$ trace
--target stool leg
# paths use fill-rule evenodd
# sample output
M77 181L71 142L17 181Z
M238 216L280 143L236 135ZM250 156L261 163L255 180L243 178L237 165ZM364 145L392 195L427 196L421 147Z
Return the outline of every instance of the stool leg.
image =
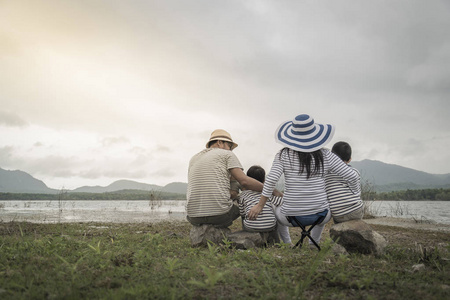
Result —
M318 249L320 252L321 248L316 241L312 238L310 234L312 230L315 226L323 221L324 217L322 217L316 220L316 223L315 221L307 231L306 228L306 227L301 224L297 219L292 217L288 217L288 220L292 223L293 220L302 230L302 236L300 240L298 241L294 247L294 248L300 245L300 249L302 245L304 238L307 236Z
M301 238L296 244L294 247L294 248L298 246L299 246L300 249L302 247L305 236L305 234L304 236L302 231L302 235Z
M310 236L309 235L310 242L311 240L313 244L317 247L320 252L321 248L314 239Z

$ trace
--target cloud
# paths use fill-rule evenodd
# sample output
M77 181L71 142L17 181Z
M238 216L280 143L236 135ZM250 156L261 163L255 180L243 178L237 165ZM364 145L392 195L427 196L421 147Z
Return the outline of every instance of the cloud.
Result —
M168 153L172 152L170 148L166 146L162 145L157 145L156 149L154 150L157 152Z
M12 146L5 146L0 148L0 165L3 166L8 166L10 161L13 156L14 151L14 147Z
M115 168L95 168L83 171L79 173L79 177L90 179L96 179L104 177L109 178L117 178L126 179L124 178L133 179L140 179L144 178L148 175L146 171L142 170L133 170L114 167Z
M154 170L150 175L154 177L157 177L170 178L177 174L171 169L157 169L159 170Z
M411 69L408 75L408 84L414 87L414 86L432 91L441 90L447 94L450 90L450 43L449 43L438 49L432 50L428 57L422 63L418 64Z
M101 144L105 147L111 146L117 144L126 144L130 142L130 141L127 137L121 136L119 137L106 137L101 139Z
M6 126L9 127L25 127L29 124L25 121L19 116L17 114L4 111L0 111L0 125Z

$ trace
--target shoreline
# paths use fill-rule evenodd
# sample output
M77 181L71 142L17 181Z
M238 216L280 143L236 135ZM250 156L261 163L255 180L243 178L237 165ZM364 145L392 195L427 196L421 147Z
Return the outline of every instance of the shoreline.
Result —
M37 220L32 218L21 218L16 216L9 218L4 214L0 220L0 223L19 222L42 224L46 224L63 223L67 224L74 223L87 223L110 224L133 224L146 223L156 225L159 223L180 223L187 222L184 217L184 214L175 212L169 215L170 216L165 215L159 218L150 218L145 214L140 214L138 217L134 212L132 217L126 214L122 215L121 218L109 218L109 220L85 220L74 218L64 219L64 214L60 220L55 216ZM427 220L417 220L410 218L382 217L374 217L361 220L370 225L377 225L420 230L440 232L446 232L450 233L450 224L436 223L438 222ZM330 221L327 225L332 226L334 222Z
M374 217L376 218L363 219L363 221L371 225L381 225L395 227L414 229L421 230L431 231L446 232L450 232L450 224L437 223L433 221L427 220L417 220L410 218L381 217Z

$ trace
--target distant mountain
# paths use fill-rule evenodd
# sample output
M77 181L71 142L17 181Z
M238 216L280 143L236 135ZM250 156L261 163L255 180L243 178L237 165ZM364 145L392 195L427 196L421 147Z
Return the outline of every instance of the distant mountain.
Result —
M163 189L161 186L143 183L133 181L129 180L118 180L105 187L99 186L85 186L69 191L72 192L76 192L97 193L112 192L122 190L145 190L149 191L156 190L154 191Z
M187 192L187 183L177 182L173 182L175 183L170 183L163 187L162 190L164 192L177 193L182 194L186 194Z
M163 187L163 186L156 185L137 182L129 180L118 180L109 185L105 187L99 186L85 186L75 189L69 192L77 192L96 193L113 192L123 190L135 190L156 191L160 191L164 192L173 193L186 194L187 190L187 183L171 183Z
M17 170L11 171L0 168L0 192L7 193L37 193L56 194L59 190L48 188L44 182L35 178L29 174L25 172Z
M450 188L450 174L432 174L392 164L389 164L373 160L364 160L357 162L351 162L351 165L361 173L362 182L367 181L373 184L377 192L385 192L398 190L417 189L448 188Z
M351 165L360 171L363 182L369 181L374 187L374 190L378 192L386 192L399 190L416 189L450 188L450 174L432 174L392 164L387 164L379 161L369 160L351 162ZM0 168L0 192L19 193L41 193L54 194L60 191L49 188L41 181L22 171L8 171ZM186 194L187 190L187 183L178 182L170 183L165 186L161 186L128 180L118 180L105 187L99 186L85 186L69 191L70 192L102 193L109 192L114 192L124 190L131 190L158 191L170 193ZM278 187L282 189L282 183Z

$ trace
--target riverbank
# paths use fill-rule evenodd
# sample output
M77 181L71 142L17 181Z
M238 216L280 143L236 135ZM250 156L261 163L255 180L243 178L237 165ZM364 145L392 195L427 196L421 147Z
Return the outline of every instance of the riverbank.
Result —
M323 251L317 252L305 247L301 250L282 245L261 249L239 250L223 245L212 245L207 248L191 248L189 234L191 226L185 221L174 222L146 223L75 223L41 224L21 222L0 222L0 298L5 299L165 299L323 299L448 299L450 295L450 235L445 232L420 230L409 228L373 224L374 229L387 238L389 244L382 256L353 254L349 255L334 255L330 250L329 230L331 223L327 224L323 237ZM298 239L300 234L298 228L291 228L293 240ZM231 228L234 232L241 228L236 221Z
M364 219L365 222L372 225L382 225L402 228L406 228L420 230L433 231L442 232L446 232L450 233L450 224L443 224L437 223L433 221L427 220L419 220L411 218L405 218L383 217L375 217L377 218Z

